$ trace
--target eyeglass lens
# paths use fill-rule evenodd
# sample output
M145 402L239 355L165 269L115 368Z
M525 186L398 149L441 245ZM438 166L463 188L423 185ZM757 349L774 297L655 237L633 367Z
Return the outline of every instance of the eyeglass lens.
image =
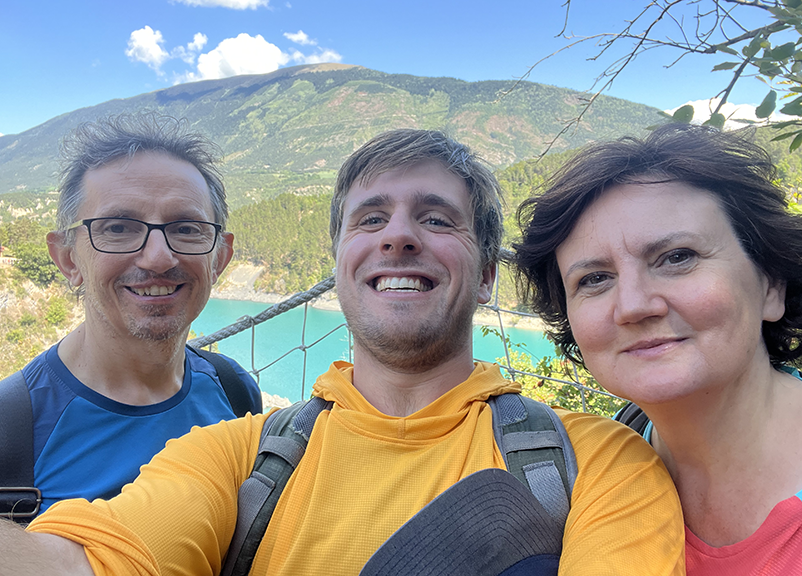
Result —
M94 245L99 250L111 252L124 252L137 251L144 246L148 233L148 225L142 222L124 219L106 218L92 221L90 231ZM197 221L176 221L167 225L164 229L165 236L169 247L175 251L191 254L196 253L205 253L211 250L215 240L216 232L215 227L208 223Z

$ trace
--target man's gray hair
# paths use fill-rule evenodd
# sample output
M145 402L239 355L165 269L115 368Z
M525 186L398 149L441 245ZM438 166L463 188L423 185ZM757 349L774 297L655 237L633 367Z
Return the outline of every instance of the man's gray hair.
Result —
M201 174L208 185L215 221L225 229L228 213L224 184L217 164L221 155L219 148L202 134L190 131L188 120L175 118L148 111L131 114L121 114L82 124L62 140L61 148L62 167L59 186L60 195L57 216L58 230L64 230L78 218L79 209L84 196L83 182L86 171L99 168L121 158L130 158L140 151L163 152L193 165Z

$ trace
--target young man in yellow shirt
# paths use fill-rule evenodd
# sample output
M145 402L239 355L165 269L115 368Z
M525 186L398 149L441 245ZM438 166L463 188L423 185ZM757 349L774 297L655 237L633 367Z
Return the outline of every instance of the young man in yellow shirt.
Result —
M398 130L382 134L355 152L340 170L332 204L331 232L337 264L337 293L354 337L354 363L335 362L317 381L312 395L331 403L316 419L305 454L283 491L253 560L250 575L356 574L407 526L438 500L480 473L501 474L499 483L460 497L450 511L459 522L461 508L496 498L504 491L505 463L494 436L490 398L520 391L520 386L503 378L497 366L472 361L472 318L478 303L488 302L495 277L502 230L498 183L464 146L435 131ZM0 525L0 564L16 573L184 575L220 574L237 522L238 491L253 470L266 414L196 429L168 445L119 496L109 501L67 501L56 505L28 527L28 534ZM562 540L559 575L684 575L683 525L677 497L668 473L648 445L625 427L601 417L556 410L572 445L578 469ZM466 569L425 556L428 544L447 544L446 549L470 555L483 547L447 533L437 533L419 549L410 549L395 567L364 568L370 574L463 574ZM487 562L502 569L472 573L513 575L517 567ZM514 549L519 533L503 535Z

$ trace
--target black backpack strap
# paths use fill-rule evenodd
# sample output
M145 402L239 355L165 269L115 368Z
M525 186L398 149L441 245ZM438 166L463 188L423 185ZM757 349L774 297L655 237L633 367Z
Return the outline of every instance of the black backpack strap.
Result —
M632 402L628 402L622 409L617 412L613 418L634 430L639 434L643 436L647 426L650 421L647 415L642 410L642 409Z
M233 411L238 418L249 412L253 414L262 413L261 394L254 404L247 386L227 360L218 354L207 350L187 346L192 350L212 364L216 371L219 379Z
M302 458L317 417L323 410L331 409L332 403L316 397L306 401L299 402L271 414L264 423L258 453L251 476L241 485L238 495L238 511L236 528L224 562L221 576L246 576L249 572L254 558L276 506L286 484Z
M21 523L29 522L38 514L41 502L41 493L34 486L33 431L33 419L30 395L22 372L18 371L0 381L0 517L8 518Z
M578 472L576 458L565 428L556 413L549 406L518 394L506 394L490 398L488 402L493 412L493 425L496 442L504 458L509 472L525 485L560 526L560 541L569 510L573 486Z

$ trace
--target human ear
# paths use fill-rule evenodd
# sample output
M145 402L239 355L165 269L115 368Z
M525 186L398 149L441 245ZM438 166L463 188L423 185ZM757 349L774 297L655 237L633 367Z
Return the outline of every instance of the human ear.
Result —
M785 312L785 300L787 284L784 280L774 280L768 279L766 293L764 300L763 313L763 321L775 322L781 319Z
M75 258L74 247L66 242L65 232L49 232L46 237L48 249L51 258L56 265L73 287L79 287L83 282L82 274Z
M497 264L493 263L494 264L489 264L482 270L478 294L478 304L485 304L490 301L495 283L497 272Z
M215 256L213 264L212 277L212 283L216 282L229 263L233 256L233 249L234 235L230 232L222 232L220 235L220 244L215 251Z

